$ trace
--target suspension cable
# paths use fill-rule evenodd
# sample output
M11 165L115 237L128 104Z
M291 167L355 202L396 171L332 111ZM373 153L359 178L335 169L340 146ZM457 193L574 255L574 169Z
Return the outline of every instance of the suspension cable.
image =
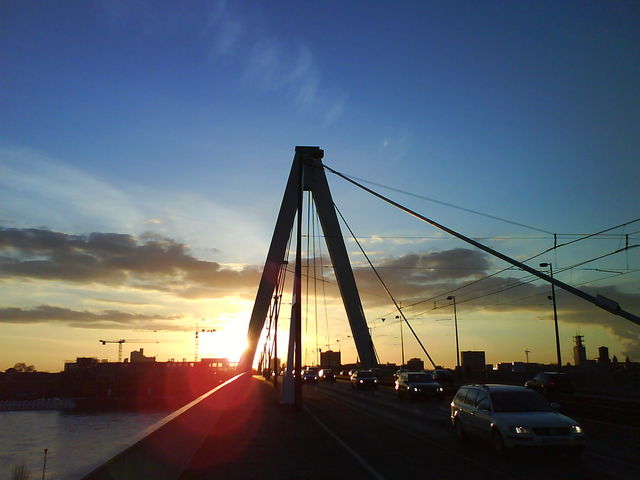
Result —
M435 363L404 314L398 303L372 263L370 259L355 236L351 228L345 219L338 207L334 203L334 207L340 216L343 222L351 234L356 243L383 287L392 301L397 310L419 344L423 351L427 356L434 368L437 368Z
M416 212L376 192L353 180L325 165L326 169L373 195L426 223L428 223L448 233L453 236L511 264L563 289L586 300L591 303L613 314L620 316L637 324L640 325L640 317L622 309L616 302L600 295L595 297L572 286L560 281L555 278L550 276L478 242L443 225Z

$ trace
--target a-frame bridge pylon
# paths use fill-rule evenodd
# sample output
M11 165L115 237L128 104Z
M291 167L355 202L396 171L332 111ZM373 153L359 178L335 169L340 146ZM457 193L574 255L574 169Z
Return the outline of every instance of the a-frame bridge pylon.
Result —
M361 364L365 368L371 368L377 365L372 341L367 326L361 302L344 242L322 162L324 151L317 147L297 146L293 162L256 297L248 329L248 346L239 363L239 370L246 371L251 369L259 340L275 290L279 271L284 261L288 242L293 226L299 198L303 191L311 192L333 266L334 272Z

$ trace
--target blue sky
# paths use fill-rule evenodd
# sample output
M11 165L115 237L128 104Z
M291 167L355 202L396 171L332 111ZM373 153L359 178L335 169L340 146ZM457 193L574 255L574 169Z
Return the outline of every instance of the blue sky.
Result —
M242 295L221 294L216 288L195 300L166 293L168 286L101 283L91 276L83 283L63 276L18 273L4 277L0 303L4 333L24 343L31 361L53 370L62 366L58 356L42 357L29 329L37 324L62 338L73 338L71 354L105 355L95 340L100 334L129 339L128 331L94 331L49 313L25 325L10 308L33 313L38 306L54 306L73 312L144 314L175 318L173 330L207 316L217 327L242 330L256 274L265 256L295 145L317 145L325 150L325 163L342 172L556 233L590 233L637 218L640 138L640 8L636 2L282 2L4 1L0 7L0 186L0 225L6 229L38 228L67 235L126 234L143 244L145 231L186 246L190 257L247 273ZM514 256L527 257L551 246L550 236L410 197L394 194L399 201L473 237L510 237L487 241ZM359 236L441 236L330 176L335 200ZM603 329L593 326L604 319L598 311L573 307L564 318L595 315L593 321L566 323L566 349L577 329L608 345L619 354L637 352L638 331L615 319ZM462 245L449 240L370 240L367 248L380 265L408 255L449 251ZM605 259L597 267L624 269L626 274L597 284L632 297L638 293L638 254L633 250ZM625 242L621 237L582 243L544 259L564 266L618 249ZM486 325L468 333L475 348L504 352L491 361L510 361L516 353L483 338ZM178 340L163 340L158 356L189 357L189 332ZM53 250L27 252L7 243L2 248L15 260L50 259ZM596 272L571 269L564 280L574 284L598 279ZM539 362L553 359L546 337L529 350L540 351ZM2 355L0 369L25 360L12 351ZM397 361L393 345L381 342L382 361ZM450 348L435 346L443 363L451 364ZM384 314L382 306L373 305L368 316L374 319ZM478 325L493 312L474 309ZM614 234L637 232L637 223ZM483 273L503 267L490 261ZM535 308L527 313L535 319L543 314ZM514 239L542 235L540 241ZM148 291L163 292L150 301ZM121 302L109 310L106 303Z

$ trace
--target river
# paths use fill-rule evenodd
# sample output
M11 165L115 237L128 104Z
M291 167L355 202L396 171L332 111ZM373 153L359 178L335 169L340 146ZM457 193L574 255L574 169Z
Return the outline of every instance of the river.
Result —
M24 465L29 469L30 479L42 479L44 449L48 448L45 479L66 480L76 479L80 473L86 473L86 469L100 461L106 460L131 443L132 439L171 412L160 412L130 413L126 412L86 413L63 411L1 411L0 416L0 480L12 480L14 467Z

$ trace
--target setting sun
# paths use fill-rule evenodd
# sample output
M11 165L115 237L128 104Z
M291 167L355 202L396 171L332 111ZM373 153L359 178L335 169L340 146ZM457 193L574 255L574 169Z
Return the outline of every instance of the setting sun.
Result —
M234 320L226 320L226 325L216 328L215 331L210 331L206 328L200 332L199 341L199 358L226 358L231 362L238 362L247 345L246 332L246 323Z

